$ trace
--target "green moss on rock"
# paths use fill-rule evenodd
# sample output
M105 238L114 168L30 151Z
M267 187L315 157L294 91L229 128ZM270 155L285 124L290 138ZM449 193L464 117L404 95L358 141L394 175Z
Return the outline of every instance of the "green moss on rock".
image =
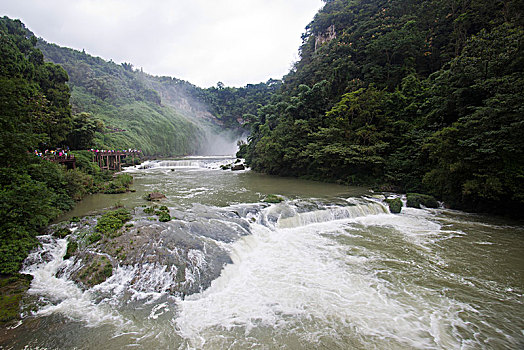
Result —
M171 220L171 218L169 214L169 213L162 212L157 216L159 217L159 221L163 222L167 222Z
M63 258L64 259L68 259L77 251L78 247L78 243L75 241L69 241L67 245L66 253Z
M87 244L89 245L94 243L98 241L102 238L102 235L98 232L93 232L95 233L91 233L88 237L87 235Z
M87 264L80 270L79 274L79 278L82 283L89 288L99 284L103 282L112 275L113 267L111 263L107 257L103 256L95 255L91 262Z
M149 214L150 215L155 213L156 206L151 206L153 207L147 207L142 211L146 214Z
M421 208L421 206L428 208L436 208L440 207L436 199L432 196L423 194L413 193L408 193L407 196L407 206L410 207L417 208Z
M29 287L33 276L22 274L15 274L13 275L6 275L0 276L0 324L4 324L19 319L20 315L20 304L23 296Z
M262 201L266 203L279 203L285 200L281 197L273 194L270 194L266 196Z
M402 208L403 204L400 198L394 198L390 199L387 199L385 200L389 207L390 212L395 214L400 213Z
M108 212L103 215L98 219L96 227L96 231L105 236L111 238L118 236L118 230L128 221L132 218L131 214L126 208L121 208L116 210Z
M60 238L64 238L70 234L71 234L71 230L67 228L63 227L64 228L60 228L54 231L53 236Z

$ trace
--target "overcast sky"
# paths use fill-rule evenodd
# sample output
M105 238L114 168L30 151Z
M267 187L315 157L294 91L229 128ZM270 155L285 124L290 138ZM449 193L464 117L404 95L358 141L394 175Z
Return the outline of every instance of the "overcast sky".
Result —
M150 74L170 76L186 80L201 87L215 86L218 80L229 86L243 86L249 83L265 82L270 78L282 78L298 58L298 50L305 27L322 5L322 0L1 0L1 15L20 19L35 35L53 43L85 51L89 54L119 63L128 62Z

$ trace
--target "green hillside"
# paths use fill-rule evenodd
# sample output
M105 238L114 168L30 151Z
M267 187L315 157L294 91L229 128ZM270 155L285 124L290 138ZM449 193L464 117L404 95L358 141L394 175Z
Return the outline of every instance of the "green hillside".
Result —
M391 0L328 0L308 26L300 50L301 58L284 78L282 90L274 102L259 109L256 117L251 122L250 144L241 150L253 169L272 174L302 177L353 184L371 184L386 189L431 193L453 207L471 210L520 213L524 206L524 103L523 1Z
M256 113L258 106L268 103L271 96L280 87L280 81L271 80L266 83L250 84L241 88L224 87L219 82L218 87L203 89L178 78L153 76L136 69L129 63L118 64L75 50L48 43L40 39L38 45L47 60L62 66L68 72L73 114L85 112L90 113L93 118L103 121L104 127L96 134L94 146L100 148L138 148L148 155L162 155L167 156L199 153L210 137L228 131L232 142L246 132L242 127L244 115Z
M107 149L124 148L137 148L149 155L177 155L194 153L197 149L204 132L201 127L173 109L163 105L159 94L154 90L149 88L144 81L143 73L133 70L130 64L118 65L73 49L60 47L40 40L38 47L43 52L46 59L62 66L68 73L71 92L71 102L73 113L88 112L95 118L103 121L105 127L96 136L94 146Z

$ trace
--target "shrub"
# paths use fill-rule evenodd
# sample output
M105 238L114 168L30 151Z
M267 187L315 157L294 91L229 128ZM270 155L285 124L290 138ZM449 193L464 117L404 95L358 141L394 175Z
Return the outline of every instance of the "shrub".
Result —
M75 200L80 200L92 189L93 185L93 177L78 170L67 170L64 175L65 189L68 195Z

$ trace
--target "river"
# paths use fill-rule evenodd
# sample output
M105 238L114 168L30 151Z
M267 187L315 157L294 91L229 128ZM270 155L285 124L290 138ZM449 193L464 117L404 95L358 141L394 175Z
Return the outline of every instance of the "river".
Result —
M504 219L449 210L403 208L401 214L391 214L378 196L368 189L263 175L248 171L223 171L218 166L233 159L198 157L179 160L153 161L127 171L133 175L136 192L117 195L92 195L61 219L85 215L118 203L129 208L145 206L144 195L155 190L166 194L165 203L174 219L166 224L134 218L132 231L154 226L158 237L135 249L148 259L134 264L117 263L112 276L97 286L82 291L67 274L82 262L63 258L67 240L46 236L39 237L42 245L25 264L24 271L34 276L26 301L29 309L20 324L2 332L0 346L7 349L435 349L524 349L524 225ZM268 194L280 194L286 201L276 204L265 204L260 201ZM180 265L167 264L175 257L184 260L185 276L180 280Z

